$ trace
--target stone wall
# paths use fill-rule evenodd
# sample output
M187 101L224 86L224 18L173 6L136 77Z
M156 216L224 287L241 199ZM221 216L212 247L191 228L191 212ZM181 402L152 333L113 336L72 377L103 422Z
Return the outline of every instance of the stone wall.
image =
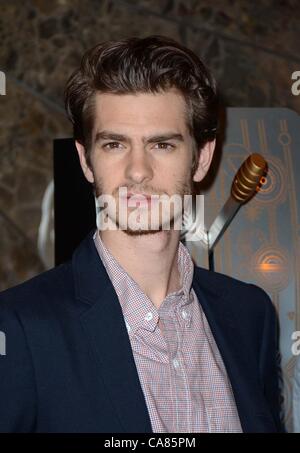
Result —
M52 178L52 143L54 138L71 136L71 128L63 109L63 92L65 81L78 64L84 51L99 42L108 39L118 39L133 35L143 37L152 34L163 34L178 40L199 54L213 71L219 83L226 104L231 106L288 107L300 112L300 97L291 95L291 73L300 69L300 8L297 0L283 1L264 0L259 2L219 0L204 1L188 0L119 0L27 0L0 1L0 70L6 74L6 95L0 98L0 290L25 280L47 268L38 252L37 243L41 214L41 204L46 189Z

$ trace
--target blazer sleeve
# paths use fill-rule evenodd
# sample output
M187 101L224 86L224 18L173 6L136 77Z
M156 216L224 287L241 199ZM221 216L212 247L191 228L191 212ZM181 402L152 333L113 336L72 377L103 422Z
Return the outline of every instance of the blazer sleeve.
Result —
M24 330L18 317L10 305L4 302L0 294L0 325L1 343L0 366L0 432L33 432L35 424L36 400L35 379L31 355L28 347Z
M260 290L265 301L265 311L263 335L259 361L260 375L262 379L265 396L268 403L279 432L286 432L283 424L282 401L283 400L281 392L282 388L282 374L280 361L279 344L279 338L278 334L279 330L279 326L275 308L269 296L261 289Z

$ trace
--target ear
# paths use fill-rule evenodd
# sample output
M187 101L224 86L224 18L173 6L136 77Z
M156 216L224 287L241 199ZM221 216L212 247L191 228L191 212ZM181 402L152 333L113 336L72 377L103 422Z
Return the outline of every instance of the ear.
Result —
M200 152L198 164L198 166L195 173L193 177L194 182L199 182L204 178L208 171L209 167L210 167L214 152L216 143L216 140L212 140L214 141L207 142L204 146L199 152Z
M79 157L81 167L84 174L86 178L90 183L94 183L94 178L93 173L91 169L88 165L86 159L86 154L84 146L77 141L75 141L75 143Z

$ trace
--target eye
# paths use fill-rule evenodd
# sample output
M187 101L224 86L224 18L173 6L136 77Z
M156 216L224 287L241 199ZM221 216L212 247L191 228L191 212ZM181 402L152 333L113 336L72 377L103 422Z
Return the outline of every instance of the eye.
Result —
M119 146L117 145L122 145L118 142L110 142L103 145L104 150L105 149L119 149Z
M176 147L173 144L165 142L158 142L160 143L155 144L159 146L159 150L160 149L170 150Z

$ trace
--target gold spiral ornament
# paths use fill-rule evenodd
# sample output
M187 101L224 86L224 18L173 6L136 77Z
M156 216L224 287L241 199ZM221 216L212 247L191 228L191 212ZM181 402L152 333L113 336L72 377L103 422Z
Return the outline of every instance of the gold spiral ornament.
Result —
M246 202L259 190L260 186L261 178L265 176L267 171L267 163L263 157L259 154L253 152L246 160L239 169L235 176L231 189L231 195L237 202L242 203Z

